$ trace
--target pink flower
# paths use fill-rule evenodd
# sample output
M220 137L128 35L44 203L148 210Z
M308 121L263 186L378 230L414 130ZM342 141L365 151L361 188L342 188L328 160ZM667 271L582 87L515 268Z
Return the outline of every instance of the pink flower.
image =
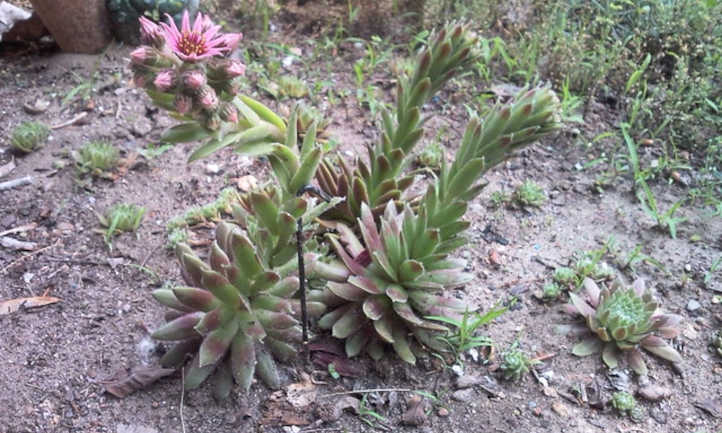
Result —
M218 33L221 27L213 24L209 17L198 13L191 28L189 13L185 11L183 15L181 29L179 30L172 18L168 14L168 23L161 23L165 35L166 41L173 52L182 60L188 62L196 62L203 59L223 54L232 50L240 39L240 35Z
M162 48L165 43L165 38L161 27L152 21L142 16L139 18L140 24L140 30L141 42L148 45L151 45L157 48Z
M185 95L180 95L180 94L176 96L174 103L176 112L182 114L186 114L190 112L192 108L193 103L192 98Z
M244 75L246 67L243 63L235 60L231 60L225 67L225 71L229 78L233 78Z
M158 73L153 83L156 88L160 91L164 92L170 89L173 85L174 77L175 75L173 71L169 70L165 70Z
M206 77L201 71L195 70L187 72L183 76L183 84L189 89L194 90L198 90L206 84Z
M132 51L130 55L132 63L137 64L144 64L149 57L149 50L145 47L141 46Z

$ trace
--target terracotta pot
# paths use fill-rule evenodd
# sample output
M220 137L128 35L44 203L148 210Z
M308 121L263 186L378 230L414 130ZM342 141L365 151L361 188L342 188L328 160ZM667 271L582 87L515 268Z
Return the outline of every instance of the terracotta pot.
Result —
M34 9L63 51L79 53L97 53L107 46L112 39L108 14L104 0L31 0Z

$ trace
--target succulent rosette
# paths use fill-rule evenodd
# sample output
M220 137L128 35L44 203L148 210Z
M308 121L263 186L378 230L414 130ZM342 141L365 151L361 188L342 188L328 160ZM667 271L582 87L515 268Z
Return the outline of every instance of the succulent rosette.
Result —
M175 250L181 264L182 274L188 286L157 290L152 293L157 301L173 309L167 316L168 322L153 333L152 338L179 342L160 359L163 367L178 367L184 363L186 355L194 354L191 364L185 371L185 389L193 389L200 385L215 371L215 395L220 398L228 397L234 381L247 391L255 374L270 388L279 388L279 379L274 358L285 361L295 357L296 351L292 344L301 340L301 330L294 316L299 311L299 303L291 297L299 288L299 279L285 271L272 269L265 265L257 250L240 227L222 221L216 228L216 239L211 248L208 265L200 260L186 244L179 244ZM314 304L310 311L319 315L323 310L323 305Z
M616 368L624 355L630 367L638 374L643 375L647 373L647 368L640 349L643 349L654 355L674 363L682 362L680 354L662 338L675 338L680 332L677 326L681 320L681 316L661 313L649 290L645 289L644 282L640 279L636 280L631 287L626 288L617 281L609 288L601 289L590 277L583 280L583 291L579 294L569 293L570 303L565 306L565 311L574 315L582 315L587 325L559 325L558 330L562 333L572 333L578 335L586 335L585 339L573 347L572 353L578 356L587 356L601 352L604 363L610 368Z

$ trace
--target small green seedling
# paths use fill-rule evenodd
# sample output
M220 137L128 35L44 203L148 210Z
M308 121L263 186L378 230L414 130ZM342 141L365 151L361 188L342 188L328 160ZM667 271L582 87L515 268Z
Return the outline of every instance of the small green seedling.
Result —
M563 286L569 286L573 284L576 285L576 272L572 269L568 267L559 267L554 270L553 278L555 282Z
M434 171L439 171L442 164L443 154L443 150L438 140L433 140L429 145L425 147L423 151L417 155L416 162L419 166L428 168Z
M528 373L530 367L541 362L535 359L530 359L518 346L518 341L515 341L502 355L502 361L500 368L503 373L504 380L518 381L524 374Z
M100 141L90 141L84 145L81 149L72 153L79 173L84 174L90 173L97 176L101 176L105 173L112 171L117 165L119 158L119 153L117 148L108 142Z
M642 407L638 405L636 400L632 394L624 391L618 391L613 394L611 402L612 406L622 415L628 415L633 421L638 422L642 420L644 416L644 412Z
M181 227L174 227L169 230L167 237L166 247L170 250L174 250L178 243L183 243L187 242L188 238L188 231Z
M532 180L526 180L520 185L516 189L513 194L513 200L519 205L523 207L540 207L546 200L546 196L542 187L541 187Z
M13 130L10 140L12 147L23 153L30 153L40 148L46 141L50 133L50 128L43 123L30 121L31 122L23 122Z
M358 415L359 419L368 425L373 428L376 426L376 422L385 422L387 419L368 406L367 398L368 394L364 394L359 406L359 410Z
M547 301L551 301L555 300L559 298L562 292L561 287L557 283L553 282L548 282L543 286L542 293L542 298Z
M477 329L489 323L506 312L508 308L495 306L494 308L482 315L478 313L466 311L461 320L439 316L430 316L426 319L441 321L455 327L454 331L449 331L445 336L436 336L440 341L448 346L454 353L457 361L459 361L462 354L470 349L482 346L489 346L493 343L489 337L476 335Z
M105 238L105 242L112 249L112 237L123 232L134 232L139 226L146 211L145 208L133 204L119 203L110 207L107 211L105 215L96 214L102 226L107 229L103 231Z
M294 76L289 75L285 75L280 77L278 81L279 91L280 95L286 97L290 97L296 99L302 98L308 95L309 91L307 86L305 82L298 78Z

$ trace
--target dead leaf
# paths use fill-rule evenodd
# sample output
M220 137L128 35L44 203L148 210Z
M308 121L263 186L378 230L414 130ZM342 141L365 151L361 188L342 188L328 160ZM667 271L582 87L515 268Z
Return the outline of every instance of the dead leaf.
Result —
M23 308L33 308L55 303L61 301L61 299L47 296L37 296L35 297L20 298L4 301L0 301L0 315L4 315L9 314Z
M500 266L502 263L501 259L498 252L494 249L490 249L489 254L489 261L492 265L496 266Z
M407 401L407 410L402 416L402 423L407 425L416 426L420 426L426 423L427 419L427 410L428 403L421 395L416 394L409 397Z
M0 178L6 176L16 168L16 164L14 162L14 157L11 161L1 166L0 167Z
M286 392L287 400L294 408L304 408L314 403L318 392L315 385L312 383L309 374L301 373L302 382L291 384L286 387Z
M334 368L337 373L343 376L352 377L358 377L363 376L365 370L360 362L349 359L346 355L344 347L340 340L330 338L326 338L309 344L308 346L314 364L325 371L329 364L334 364Z
M253 190L256 188L258 182L255 176L250 175L246 175L241 177L237 179L237 186L239 190L246 192Z
M333 422L338 420L342 415L345 410L350 409L354 414L358 415L361 402L360 400L350 395L341 396L333 401L333 405L318 405L317 412L319 418L326 422Z
M282 425L286 426L291 425L303 426L311 424L313 412L305 408L303 410L293 407L287 400L285 391L281 390L273 393L269 397L263 404L263 409L260 423L264 425Z
M117 372L108 379L100 382L105 386L105 391L119 398L123 398L138 390L146 388L161 378L169 375L175 372L175 369L169 369L156 366L142 366L133 368L129 375L125 369Z
M708 399L709 400L698 401L694 403L694 406L702 410L714 418L718 418L722 417L722 403L716 400Z

